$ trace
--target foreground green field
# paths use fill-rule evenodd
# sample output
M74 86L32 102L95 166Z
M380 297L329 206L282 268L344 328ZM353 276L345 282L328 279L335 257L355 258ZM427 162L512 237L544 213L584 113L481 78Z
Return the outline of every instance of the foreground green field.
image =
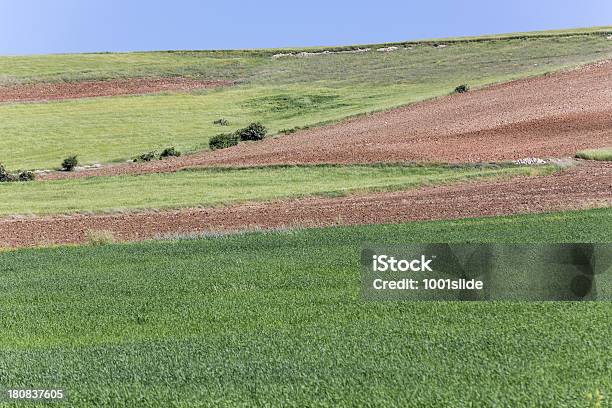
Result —
M235 87L189 93L88 99L73 101L0 105L0 161L10 168L55 168L68 154L78 154L83 163L122 161L149 150L175 146L184 152L206 149L210 136L242 127L253 121L262 121L273 132L338 120L345 117L388 108L448 94L459 84L468 83L472 88L544 73L612 57L612 42L601 32L571 36L543 36L500 39L493 41L449 41L444 48L434 46L437 42L417 43L390 53L376 51L320 55L301 58L295 57L271 58L279 50L174 52L60 55L17 57L0 57L0 84L46 81L73 81L85 79L107 79L146 76L186 76L208 79L230 79L238 82ZM230 127L215 126L213 121L222 117L230 120Z
M549 174L559 169L554 165L539 166L493 165L457 166L356 165L352 166L279 166L259 168L231 169L198 169L169 173L163 173L133 176L97 177L85 179L22 183L0 183L0 215L19 214L46 214L80 212L102 212L126 210L213 206L250 201L260 201L317 195L322 196L337 196L361 192L402 190L429 185L457 182L480 178L527 176Z
M301 230L93 247L64 247L0 253L2 300L0 307L0 379L1 388L64 388L71 406L285 406L528 406L589 407L587 394L599 392L607 405L612 388L612 340L609 334L612 305L604 302L487 303L475 302L367 302L360 298L359 260L361 243L444 242L610 242L612 227L612 208L588 211L438 222Z

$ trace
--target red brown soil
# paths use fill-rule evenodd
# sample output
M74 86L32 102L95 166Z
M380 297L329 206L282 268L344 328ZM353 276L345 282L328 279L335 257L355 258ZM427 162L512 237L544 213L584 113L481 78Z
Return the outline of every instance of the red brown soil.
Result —
M579 150L612 146L612 60L565 72L517 81L381 112L256 143L245 143L232 148L211 152L204 152L163 161L140 164L127 164L74 173L50 173L43 178L69 178L103 175L173 171L183 168L201 166L240 166L282 164L396 162L405 161L462 163L512 160L529 157L571 157Z
M134 78L103 81L95 81L44 83L0 87L0 103L7 102L33 102L54 100L110 96L142 94L169 91L189 91L199 89L213 88L231 85L232 81L209 81L184 78Z
M342 198L309 198L262 203L236 205L223 208L195 209L87 216L80 215L0 220L0 247L12 247L85 242L87 230L109 230L120 241L141 240L166 235L240 230L258 227L267 228L393 223L420 220L448 219L502 215L582 208L612 204L612 162L583 162L583 164L549 176L529 177L422 188L417 190L351 196Z

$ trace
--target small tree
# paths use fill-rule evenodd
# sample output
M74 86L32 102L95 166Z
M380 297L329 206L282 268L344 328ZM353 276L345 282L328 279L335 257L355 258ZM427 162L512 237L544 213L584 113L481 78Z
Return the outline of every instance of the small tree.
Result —
M4 166L0 163L0 182L8 182L13 181L13 176L6 170Z
M169 157L177 157L181 155L181 152L175 149L175 147L168 147L170 148L165 148L160 155L160 159L166 158Z
M237 131L237 133L242 141L258 141L264 139L267 133L267 128L258 122L256 123L251 123L246 127Z
M136 157L133 161L136 162L147 162L151 161L155 159L157 155L157 151L151 151L142 154Z
M465 84L464 84L457 86L455 89L455 93L464 93L469 91L469 85Z
M19 172L17 177L19 181L23 182L32 181L35 179L35 175L34 172L25 170L27 171L21 171Z
M73 171L74 169L78 164L78 160L76 155L75 155L67 157L63 160L62 165L62 170L67 171Z
M211 150L215 150L222 149L237 145L240 141L239 136L235 133L228 134L219 134L212 137L209 141L209 146Z

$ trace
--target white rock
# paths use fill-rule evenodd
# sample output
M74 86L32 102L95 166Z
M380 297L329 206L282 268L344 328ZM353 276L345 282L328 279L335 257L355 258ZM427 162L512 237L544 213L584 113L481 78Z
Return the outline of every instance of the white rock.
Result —
M286 57L296 57L300 58L307 57L322 55L334 54L355 53L359 53L366 52L372 50L369 48L362 48L354 50L332 51L327 50L318 52L305 52L305 51L297 53L276 54L272 55L271 59L276 59Z
M514 164L525 165L537 165L546 164L547 162L546 160L539 158L529 157L531 158L526 158L520 159L513 161Z
M398 47L394 46L389 46L391 47L387 47L379 48L376 50L379 52L392 52L398 50Z

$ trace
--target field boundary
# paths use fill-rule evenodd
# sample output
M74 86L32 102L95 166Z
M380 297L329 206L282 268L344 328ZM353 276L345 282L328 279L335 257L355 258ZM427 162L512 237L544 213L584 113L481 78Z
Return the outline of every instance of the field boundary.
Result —
M509 40L522 40L545 38L587 36L601 36L612 35L612 26L601 26L603 27L581 28L569 30L549 30L526 32L499 34L494 34L478 36L468 36L400 41L392 42L355 44L339 46L319 46L275 48L233 49L203 50L169 50L147 51L134 51L132 52L149 53L161 52L166 53L222 53L227 54L248 52L257 55L272 55L279 52L293 52L295 53L313 51L321 52L328 51L332 52L343 51L352 51L367 48L381 48L393 46L415 46L448 45L468 43L491 42ZM88 54L102 54L100 53L85 53Z
M86 232L92 230L109 231L119 241L138 241L165 234L201 233L255 228L268 229L272 228L397 223L424 220L470 218L482 216L507 215L523 213L532 213L612 206L612 162L584 162L583 164L548 176L517 177L506 180L487 180L421 188L407 191L378 193L334 198L311 197L256 203L239 204L221 208L190 209L119 214L84 215L8 218L0 219L0 247L34 246L86 242Z

